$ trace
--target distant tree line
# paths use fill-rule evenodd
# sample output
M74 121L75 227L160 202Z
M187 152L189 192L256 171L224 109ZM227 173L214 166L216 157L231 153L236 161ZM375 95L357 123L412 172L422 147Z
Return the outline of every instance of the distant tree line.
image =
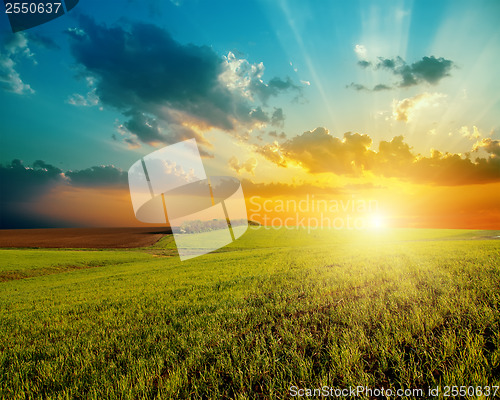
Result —
M211 219L213 220L203 221L199 220L185 221L181 224L180 229L180 233L199 233L213 231L222 229L226 229L228 227L228 223L226 219ZM230 225L232 227L244 225L248 223L246 219L238 219L236 220L231 220Z

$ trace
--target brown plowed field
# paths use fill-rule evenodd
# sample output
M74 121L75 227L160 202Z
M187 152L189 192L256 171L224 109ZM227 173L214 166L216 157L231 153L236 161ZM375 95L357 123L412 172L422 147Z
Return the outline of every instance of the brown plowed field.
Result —
M9 230L0 230L0 247L31 247L54 248L129 248L150 246L157 242L161 237L171 233L170 227L162 227L144 228L74 228L52 229L31 229Z

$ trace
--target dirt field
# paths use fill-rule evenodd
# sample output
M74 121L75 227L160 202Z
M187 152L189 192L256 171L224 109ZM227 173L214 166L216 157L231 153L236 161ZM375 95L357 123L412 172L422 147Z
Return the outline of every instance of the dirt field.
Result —
M128 248L149 246L155 243L163 236L171 233L170 227L154 227L152 228L75 228L53 229L33 229L11 230L0 230L0 247L31 247L54 248Z

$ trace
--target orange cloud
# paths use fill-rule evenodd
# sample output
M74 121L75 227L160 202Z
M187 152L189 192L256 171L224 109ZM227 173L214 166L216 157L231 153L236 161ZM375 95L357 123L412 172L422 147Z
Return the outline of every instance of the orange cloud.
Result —
M473 151L482 148L492 155L486 158L471 159L470 154L443 153L433 149L429 158L413 152L411 147L404 140L403 136L396 136L390 141L380 141L377 151L371 149L372 141L369 135L349 132L344 134L343 139L332 136L327 129L320 127L312 131L308 131L281 144L276 143L258 147L257 152L276 164L283 167L293 164L299 165L309 172L314 173L329 172L338 175L361 176L368 172L376 176L393 177L406 181L421 183L427 183L446 186L484 183L500 181L499 141L485 139L475 144Z

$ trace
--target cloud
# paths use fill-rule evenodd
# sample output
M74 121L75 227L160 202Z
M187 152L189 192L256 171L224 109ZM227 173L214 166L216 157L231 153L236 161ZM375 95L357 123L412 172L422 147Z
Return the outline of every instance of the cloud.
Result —
M90 107L99 105L99 98L97 94L97 89L95 86L95 80L88 76L86 79L89 90L86 95L83 95L76 93L70 96L67 101L70 104L76 106Z
M364 60L362 60L357 62L358 65L363 68L367 68L372 65L372 63L368 61Z
M257 151L273 162L280 166L286 166L291 162L300 165L312 173L316 173L328 171L336 171L342 174L355 174L357 171L356 163L361 161L364 157L364 154L371 145L372 141L368 135L361 135L357 133L346 133L343 140L332 136L326 128L319 127L312 131L308 131L287 141L281 145L277 143L261 146Z
M286 137L285 131L278 134L277 131L271 131L267 133L269 134L268 135L275 138L285 139Z
M354 48L354 52L356 53L359 58L363 60L366 59L367 54L367 50L365 46L364 45L356 44Z
M463 126L459 129L459 133L464 137L470 140L476 140L478 139L482 136L477 127L475 126L472 127L472 133L470 130L468 126Z
M342 194L343 192L342 188L334 187L330 185L324 186L308 183L296 183L292 184L279 182L261 183L252 181L248 179L242 179L241 181L245 196L248 199L255 196L263 199L277 197L282 200L285 197L303 197L304 194L329 195L327 196ZM252 211L251 207L248 211Z
M436 59L433 55L429 57L423 57L422 60L416 62L411 65L410 70L412 74L413 74L417 81L424 81L435 86L442 78L450 76L450 71L455 64L450 60L445 59L441 57Z
M127 173L113 166L96 166L85 169L65 172L59 168L40 160L35 161L31 166L25 166L21 160L16 159L5 165L0 164L0 188L2 195L2 206L0 222L0 229L69 226L68 222L51 217L45 215L44 201L51 196L59 196L61 191L65 192L73 188L90 188L102 190L107 189L127 189Z
M404 99L400 101L394 100L393 103L393 111L392 116L394 120L407 122L411 121L416 112L422 108L435 107L439 105L441 100L447 96L441 93L429 93L425 92L416 96Z
M257 165L257 160L253 157L249 159L245 162L241 164L240 164L238 159L234 156L229 159L228 163L229 167L235 171L236 171L239 175L240 171L245 171L252 174L253 176L255 173L255 169Z
M358 176L368 173L378 176L393 177L417 183L424 183L447 186L496 182L500 182L500 142L485 138L474 146L475 151L481 148L490 153L489 157L472 159L468 153L464 156L460 154L444 153L433 149L429 158L415 153L402 136L397 136L389 141L380 141L377 150L372 149L372 140L369 135L349 132L344 134L342 139L334 136L325 128L319 127L314 130L305 132L281 144L276 142L257 147L255 151L282 168L296 164L311 173L333 173L337 175Z
M373 87L372 91L376 91L391 90L392 88L386 85L382 84L378 84Z
M282 108L275 108L271 118L271 125L278 127L283 127L284 123L284 119L285 119Z
M424 83L432 85L436 85L445 77L451 76L450 72L452 68L456 67L455 63L442 57L438 58L431 56L429 57L425 56L422 59L411 64L408 64L399 56L395 58L387 58L379 57L378 62L374 63L363 59L356 63L362 68L385 69L401 79L394 85L397 87L406 88ZM352 83L348 87L358 90L366 89L363 85ZM385 84L377 84L374 89L380 86L384 91L393 87Z
M68 31L71 52L85 74L95 80L95 95L103 105L118 109L127 119L122 125L136 141L150 144L163 143L173 143L193 136L201 144L210 145L202 133L214 127L228 132L234 132L241 127L252 128L271 121L272 117L265 108L268 99L288 91L301 91L290 78L273 77L267 84L263 79L264 67L262 63L252 65L246 60L238 59L231 53L226 57L221 57L209 47L178 43L164 30L156 26L142 23L129 24L128 29L96 24L91 18L80 16L78 27ZM85 103L81 98L73 98L74 102Z
M77 106L81 106L86 107L95 106L99 104L99 99L97 95L96 94L96 89L94 89L90 91L84 96L80 94L76 93L72 95L69 97L67 102L72 105Z
M19 202L28 201L32 201L55 185L57 184L64 183L64 175L63 171L40 160L35 161L32 167L26 167L21 160L15 159L11 163L4 166L0 164L0 182L2 189L2 203L8 203L15 200Z
M36 197L46 192L56 185L70 185L76 187L82 187L121 186L126 187L127 183L127 173L111 165L105 166L95 166L82 170L70 170L65 172L59 168L40 160L35 161L31 166L25 166L21 160L15 159L10 164L4 165L0 164L0 179L2 186L2 193L5 193L7 201L14 199L20 201Z
M0 88L7 92L11 92L22 95L25 94L31 94L35 92L28 83L24 83L16 69L16 64L19 59L32 59L35 64L36 62L33 57L33 54L28 46L28 39L24 33L16 33L7 37L0 50Z
M351 84L347 85L346 84L346 88L351 88L357 91L372 91L376 92L377 91L390 90L393 88L383 84L378 84L376 85L371 89L363 85L352 82Z
M50 222L42 218L34 218L31 214L31 208L39 202L41 197L48 193L57 186L65 183L65 178L63 172L58 168L39 160L34 163L32 167L25 167L21 160L15 159L11 163L4 166L0 164L0 188L2 195L2 205L0 223L0 227L4 229L11 228L24 228L36 226L45 227L50 226Z
M500 140L493 140L490 138L484 138L480 141L478 141L474 144L473 149L473 151L476 152L482 149L493 156L494 157L499 157L500 159Z
M398 84L399 87L410 87L425 82L432 85L438 84L441 79L450 75L450 71L455 65L452 61L442 58L436 58L433 56L428 57L424 57L420 60L409 65L400 57L393 59L386 59L379 57L379 62L377 63L375 68L381 68L389 70L395 75L399 75L402 79Z
M54 217L53 211L48 211L51 207L51 198L58 197L74 188L99 189L99 190L112 189L127 190L127 173L113 166L96 166L81 170L65 172L57 167L40 160L35 161L31 166L25 166L21 160L16 159L5 165L0 164L0 187L2 195L2 206L0 222L1 229L63 227L73 225L63 218Z
M39 46L52 50L58 50L61 48L60 47L51 37L45 36L39 33L29 32L22 32L27 39L32 43Z
M120 186L125 187L128 182L127 172L115 167L112 164L107 166L94 166L83 170L71 171L66 171L65 176L69 178L69 182L72 186L89 187L103 187Z

